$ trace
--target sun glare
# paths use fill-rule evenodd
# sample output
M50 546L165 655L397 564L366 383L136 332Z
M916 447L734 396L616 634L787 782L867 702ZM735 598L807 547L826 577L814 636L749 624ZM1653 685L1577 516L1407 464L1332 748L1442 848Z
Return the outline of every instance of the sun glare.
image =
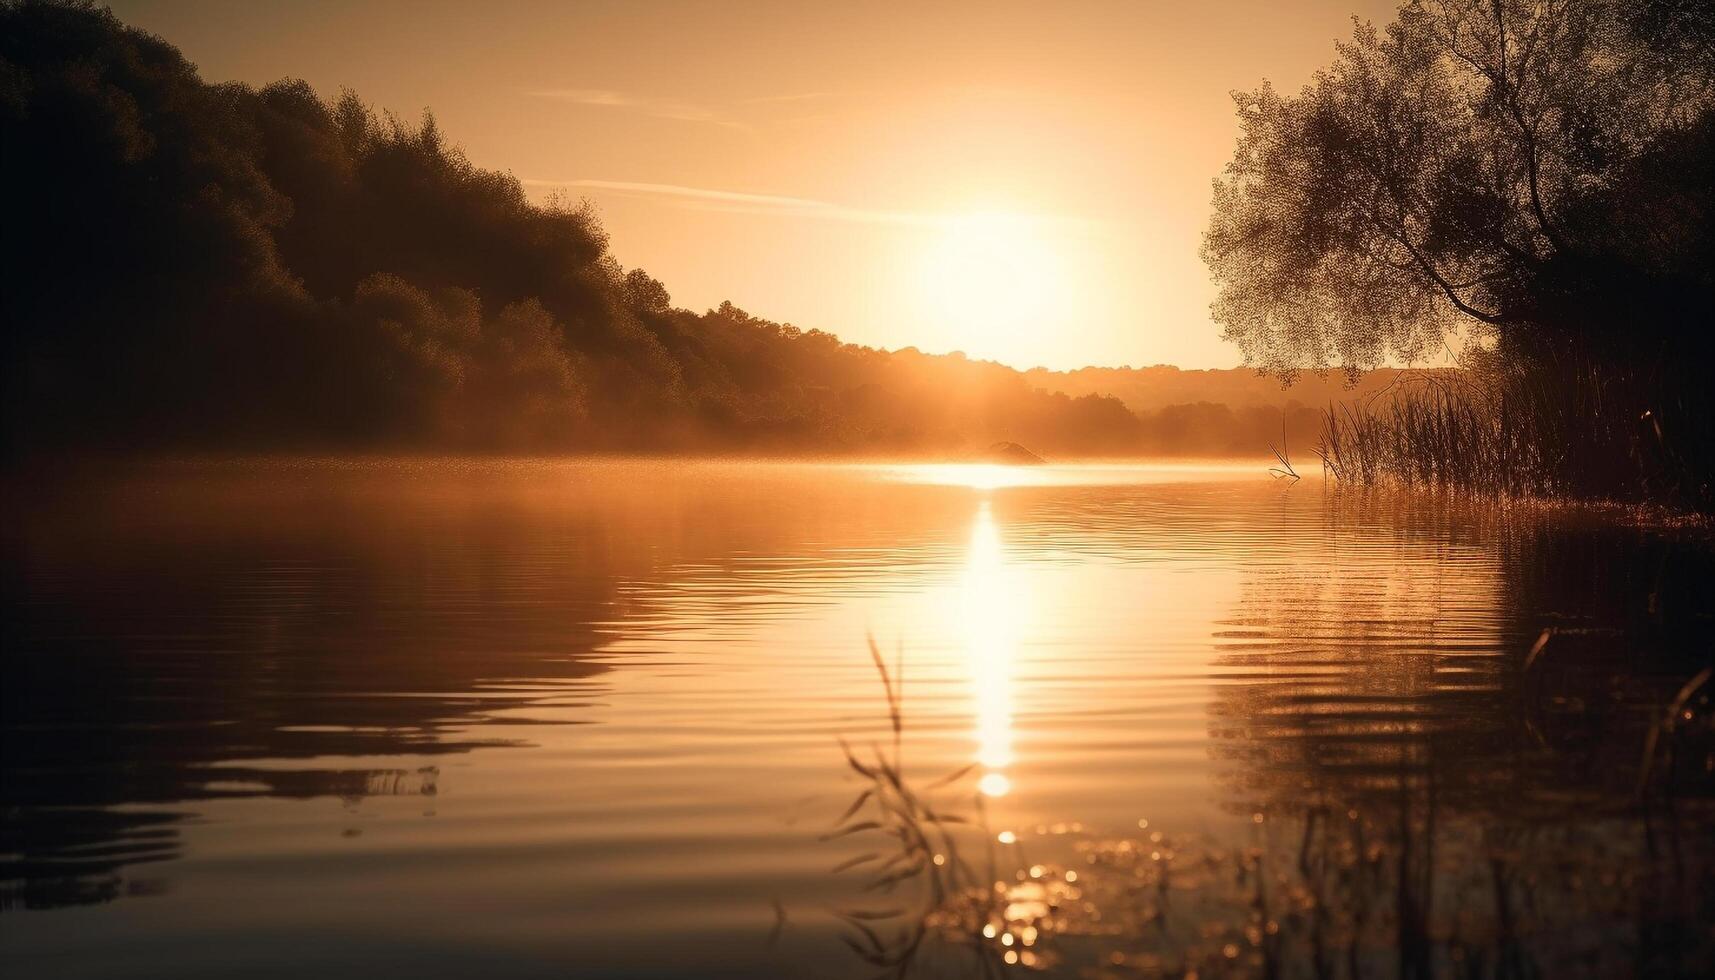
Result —
M921 272L927 310L948 333L948 342L980 356L997 339L1012 337L1024 331L1041 330L1067 302L1063 261L1047 236L1043 220L1002 213L974 213L944 221L925 252Z
M1005 772L1014 762L1012 743L1012 662L1024 596L1007 565L999 532L988 500L981 501L973 523L961 596L962 616L973 687L975 725L976 761L984 771L978 787L986 796L1001 797L1012 791L1012 780Z

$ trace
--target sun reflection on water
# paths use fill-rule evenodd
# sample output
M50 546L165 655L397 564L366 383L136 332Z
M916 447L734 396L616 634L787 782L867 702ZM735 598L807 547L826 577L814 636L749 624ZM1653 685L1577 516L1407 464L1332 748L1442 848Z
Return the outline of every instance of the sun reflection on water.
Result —
M1041 485L1050 482L1049 475L1036 468L986 463L945 463L941 464L923 464L899 468L896 472L897 478L907 482L949 486L963 486L978 490L991 490L1017 486Z
M1017 635L1025 612L1025 595L1012 569L1008 566L989 502L983 500L974 518L961 595L962 624L972 680L977 764L984 770L978 785L984 794L995 798L1009 793L1013 784L1006 771L1014 761L1012 741L1012 669Z

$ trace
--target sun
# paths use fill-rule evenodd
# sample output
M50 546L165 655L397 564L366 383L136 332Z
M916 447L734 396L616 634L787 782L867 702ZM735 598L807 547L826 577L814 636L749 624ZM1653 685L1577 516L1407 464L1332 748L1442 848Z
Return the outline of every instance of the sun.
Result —
M1018 349L1022 336L1050 328L1064 313L1068 300L1063 262L1042 219L1006 213L972 213L941 221L924 254L921 271L925 304L934 324L951 345L978 356L995 356Z

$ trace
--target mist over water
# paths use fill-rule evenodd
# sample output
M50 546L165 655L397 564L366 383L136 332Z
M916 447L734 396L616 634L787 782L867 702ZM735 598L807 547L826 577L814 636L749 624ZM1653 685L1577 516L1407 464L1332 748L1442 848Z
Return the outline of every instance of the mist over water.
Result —
M516 975L871 975L828 910L888 901L829 869L869 847L859 836L821 841L857 787L836 740L861 747L893 738L865 635L900 665L908 777L975 767L954 789L1043 866L1099 869L1100 847L1160 830L1240 845L1268 839L1294 856L1321 820L1401 828L1390 885L1395 949L1365 972L1405 974L1465 943L1541 965L1581 950L1575 930L1555 940L1449 937L1439 924L1450 901L1474 910L1498 893L1465 855L1578 858L1613 895L1653 894L1618 911L1574 897L1573 873L1530 877L1538 921L1601 928L1612 949L1591 972L1624 975L1665 956L1670 972L1707 954L1709 777L1688 749L1645 766L1647 733L1690 675L1710 631L1715 554L1699 539L1552 510L1507 509L1430 495L1337 493L1313 479L1288 488L1252 466L1015 467L437 459L278 459L141 464L7 489L0 940L23 976L464 975L501 956ZM1108 952L1087 930L1042 965L1073 973Z

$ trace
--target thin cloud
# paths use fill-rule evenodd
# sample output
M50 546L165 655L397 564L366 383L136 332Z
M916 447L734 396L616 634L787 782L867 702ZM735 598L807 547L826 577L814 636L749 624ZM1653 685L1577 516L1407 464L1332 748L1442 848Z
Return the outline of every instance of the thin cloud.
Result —
M681 101L641 96L612 90L592 89L547 89L526 92L529 97L554 100L587 106L626 109L656 118L712 125L747 132L753 131L751 126L704 106Z
M520 182L529 187L560 189L583 189L601 193L661 199L673 206L691 210L838 221L869 224L944 227L971 220L985 220L984 216L965 213L908 211L854 207L817 199L671 184L593 179L561 180L525 179ZM986 220L996 219L1070 228L1087 228L1097 223L1088 219L1055 215L1019 213L987 215Z
M856 208L816 199L656 183L586 179L563 181L527 179L521 182L532 187L578 188L628 195L668 198L679 206L694 209L868 223L928 225L943 223L949 216L926 213Z

